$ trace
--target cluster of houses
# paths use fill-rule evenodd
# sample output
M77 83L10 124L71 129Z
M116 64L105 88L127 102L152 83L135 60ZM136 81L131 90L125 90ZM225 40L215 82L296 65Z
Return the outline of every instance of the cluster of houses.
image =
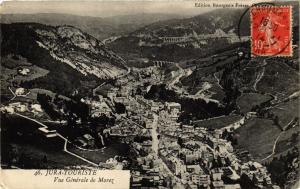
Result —
M86 99L81 99L81 102L88 104L90 108L90 113L91 117L98 117L102 115L106 115L109 116L112 112L112 108L108 105L107 101L102 97L104 96L98 95L99 99L98 100Z
M177 122L181 112L181 104L174 102L168 102L162 103L146 99L140 94L136 94L136 88L147 82L150 86L160 81L157 72L157 68L151 67L136 75L141 80L137 80L131 76L117 80L116 87L110 88L106 96L98 95L98 99L92 98L84 98L80 101L89 105L91 117L98 117L102 115L111 116L113 113L116 118L116 122L113 127L105 128L99 135L104 146L103 136L108 136L122 138L131 138L130 145L135 153L136 163L139 169L132 171L131 175L131 185L133 188L146 186L153 187L163 186L169 188L187 188L196 189L200 188L215 189L239 189L242 187L237 182L243 174L248 176L258 188L273 187L271 180L270 175L264 166L257 162L249 161L241 161L234 152L231 142L223 138L222 135L228 129L235 129L245 122L243 118L221 129L209 130L205 128ZM9 113L30 111L34 113L44 112L39 104L32 104L19 102L15 102L1 107L1 110ZM76 139L75 144L83 148L89 148L95 146L95 138L89 134L84 134ZM157 132L159 137L158 152L154 152L153 145L153 129L154 115L158 116ZM59 137L57 132L46 127L38 128L38 133L49 139ZM122 114L115 114L117 103L124 105L126 111ZM219 36L227 37L232 34L225 34L220 31L215 31ZM204 36L196 35L200 39L204 39L215 36L213 34ZM224 178L232 180L234 184L224 183ZM106 164L116 164L117 160L111 159ZM142 93L149 91L150 89L142 88ZM165 38L161 40L169 40Z
M258 188L273 187L271 180L270 175L264 166L257 162L242 162L235 154L231 142L221 138L223 131L222 129L217 129L213 131L200 127L195 128L191 125L186 125L180 124L173 120L169 111L161 111L160 127L159 127L161 136L160 141L160 145L159 156L170 169L176 177L180 178L180 183L184 185L184 189L188 186L190 188L214 188L221 189L230 188L237 189L241 188L239 184L228 184L223 182L223 177L236 181L244 174L248 176ZM235 128L238 128L238 124L242 124L245 120L241 119L231 125Z
M27 76L30 72L30 69L28 68L20 68L17 70L19 72L17 73L23 76Z
M34 114L34 115L41 114L43 111L40 104L32 104L25 102L13 102L1 107L1 111L7 113L14 114L12 113L17 113L30 112Z
M82 148L86 148L85 149L89 148L93 148L95 145L95 138L89 134L83 134L83 135L76 138L74 142L74 144Z

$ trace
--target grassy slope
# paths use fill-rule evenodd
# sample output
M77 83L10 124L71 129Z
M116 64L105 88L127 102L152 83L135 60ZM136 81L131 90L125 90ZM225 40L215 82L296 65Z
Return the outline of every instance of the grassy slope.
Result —
M273 125L273 121L271 120L257 118L253 118L249 120L243 126L238 129L237 128L238 138L238 148L241 149L245 149L249 151L256 160L260 160L272 153L272 150L274 142L281 131L277 126Z
M61 150L54 151L44 148L30 144L18 144L17 146L19 147L20 151L18 152L23 153L28 157L29 157L31 161L35 162L34 166L35 165L42 163L41 160L42 160L44 155L48 156L47 157L47 161L46 166L50 168L63 168L67 166L89 166L91 165Z
M67 95L71 93L76 89L80 88L81 89L85 87L82 84L83 81L88 81L91 83L95 77L86 77L81 74L69 66L56 60L52 58L48 51L39 47L35 41L37 37L33 30L21 24L15 24L13 25L2 25L2 30L3 38L1 52L1 56L6 56L10 54L20 55L25 58L31 63L46 70L50 71L46 76L38 78L33 81L24 83L23 86L26 88L44 88L62 94ZM34 27L40 27L42 28L47 26L33 24Z
M296 117L299 117L299 99L295 99L293 100L279 104L280 105L276 106L269 111L280 117L279 118L279 124L283 126L284 126L290 122L290 121Z
M209 120L197 121L194 122L195 126L200 127L210 128L213 129L217 129L225 127L237 121L242 118L241 116L237 115L228 115L230 116L226 116L212 119Z
M255 106L267 101L271 99L271 97L270 96L257 93L245 93L238 97L237 102L238 106L240 107L240 111L243 113L249 112Z
M281 136L277 143L276 149L275 151L276 155L284 153L288 150L296 146L299 148L299 143L300 139L299 134L299 126L296 126L288 130L283 134ZM294 134L298 135L297 136L293 141L292 136Z
M270 61L266 67L266 70L264 75L257 85L257 89L262 92L269 93L275 95L280 99L286 98L286 97L290 95L294 92L299 90L299 73L295 70L290 67L286 64L282 62L276 61Z
M111 144L102 150L94 151L86 151L80 150L76 148L71 148L69 149L70 151L79 155L87 159L96 163L103 162L104 162L110 158L114 158L116 155L121 156L126 156L126 155L128 152L128 148L126 144L122 144L114 143L116 144Z

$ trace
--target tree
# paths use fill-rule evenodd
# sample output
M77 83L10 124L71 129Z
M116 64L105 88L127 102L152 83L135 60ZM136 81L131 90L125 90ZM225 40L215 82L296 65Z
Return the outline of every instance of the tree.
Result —
M255 184L254 183L247 175L243 173L240 178L240 184L242 189L253 189L255 188Z
M54 98L54 101L53 101L56 105L59 101L59 96L57 92Z
M275 125L279 126L279 117L276 115L273 121L274 121L274 125Z
M220 156L217 156L217 161L218 167L222 167L223 165L222 160Z
M79 117L80 117L83 122L88 120L90 111L89 110L89 105L79 101L70 100L72 101L66 101L66 105L68 109L70 112L75 114Z
M42 108L52 119L56 120L60 118L60 114L56 111L54 109L51 103L52 99L51 97L45 94L42 94L38 93L37 96L37 100L40 104Z
M124 104L120 103L115 103L115 107L116 111L118 114L122 114L126 112L126 108Z
M299 133L293 133L291 137L291 141L292 143L296 143L297 142L298 134Z
M231 164L231 162L229 158L227 157L225 158L226 166L230 166Z
M110 122L110 118L109 118L104 114L103 114L99 117L94 117L90 119L91 121L91 127L95 132L99 132L101 130L105 129L109 122Z
M275 157L267 168L271 175L271 177L272 181L282 187L286 181L287 171L286 163L279 160Z
M228 137L228 133L227 129L225 129L222 134L222 138L225 139Z

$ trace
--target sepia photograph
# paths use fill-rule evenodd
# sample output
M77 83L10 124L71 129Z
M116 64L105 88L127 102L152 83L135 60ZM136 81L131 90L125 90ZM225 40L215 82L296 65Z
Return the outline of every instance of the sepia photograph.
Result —
M300 93L299 74L299 1L225 0L124 1L5 1L0 5L1 93L0 115L1 119L1 171L34 171L32 179L38 180L38 176L51 177L52 189L61 183L71 189L79 183L103 184L98 188L142 189L300 189L299 160L299 97ZM129 186L122 188L118 174L106 175L89 179L99 171L117 171L129 171L127 181ZM2 176L0 182L3 188L15 189L4 184L6 177ZM34 189L24 184L22 189ZM43 189L42 182L38 189ZM89 189L87 184L83 188Z

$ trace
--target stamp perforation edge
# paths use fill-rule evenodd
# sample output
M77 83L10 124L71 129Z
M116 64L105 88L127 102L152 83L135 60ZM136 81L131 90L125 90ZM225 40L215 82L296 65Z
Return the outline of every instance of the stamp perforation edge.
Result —
M251 57L270 57L274 58L279 57L277 58L288 57L292 57L293 55L293 22L293 6L291 5L256 5L250 8L250 45ZM289 45L291 49L289 54L286 55L282 54L281 53L272 55L268 54L262 55L264 54L253 54L252 51L253 38L252 35L253 30L252 23L253 25L252 19L253 21L252 9L255 8L274 8L272 7L285 8L289 8L290 16L289 21L290 19L290 32L289 30L290 40Z

